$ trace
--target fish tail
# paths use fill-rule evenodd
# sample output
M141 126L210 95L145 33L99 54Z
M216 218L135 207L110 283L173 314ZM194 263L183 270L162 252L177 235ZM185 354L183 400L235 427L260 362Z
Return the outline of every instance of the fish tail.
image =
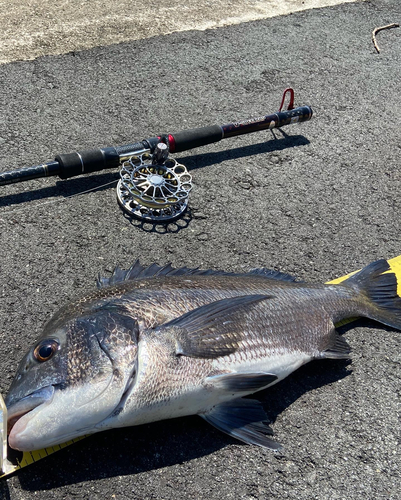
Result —
M401 299L397 292L397 278L394 272L389 272L390 266L386 260L382 259L370 264L343 282L346 285L355 289L361 297L365 306L364 316L394 328L401 330Z

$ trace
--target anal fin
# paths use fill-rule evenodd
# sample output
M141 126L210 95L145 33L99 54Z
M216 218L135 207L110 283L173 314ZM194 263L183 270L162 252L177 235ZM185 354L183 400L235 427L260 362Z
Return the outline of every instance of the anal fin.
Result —
M256 400L248 399L238 399L220 404L212 408L209 412L199 415L219 430L243 442L275 450L281 449L281 445L267 436L274 434L272 430L268 425L264 423L268 418L260 402Z
M350 357L351 348L344 338L339 334L333 325L326 342L322 350L321 355L322 358L337 359L349 359Z

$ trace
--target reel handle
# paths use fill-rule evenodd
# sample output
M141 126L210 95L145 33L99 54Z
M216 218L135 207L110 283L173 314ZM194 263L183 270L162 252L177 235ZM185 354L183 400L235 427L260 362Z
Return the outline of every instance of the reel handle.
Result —
M311 119L313 112L309 106L304 106L238 122L231 123L224 125L215 125L187 130L172 134L167 134L147 139L137 143L116 147L109 147L58 155L55 160L37 166L18 169L12 171L0 173L0 186L43 177L58 175L62 180L79 175L111 168L117 168L121 162L132 156L147 152L153 153L158 143L165 142L169 147L170 153L177 153L216 142L227 138L263 130L277 128L294 123L307 121Z

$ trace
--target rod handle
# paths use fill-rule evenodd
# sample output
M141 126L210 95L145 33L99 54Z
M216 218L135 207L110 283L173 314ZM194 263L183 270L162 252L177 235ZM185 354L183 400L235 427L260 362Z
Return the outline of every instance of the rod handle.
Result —
M168 135L168 140L170 152L177 153L216 142L220 141L223 137L223 129L218 125L210 126L186 130L171 134Z
M58 155L55 159L58 163L60 167L59 178L65 179L86 173L90 173L109 168L116 168L119 164L119 155L114 147L107 147L107 148L88 150Z
M225 125L216 125L186 130L163 137L168 139L169 146L172 153L182 152L187 150L220 141L222 139L268 129L279 128L289 124L298 123L310 120L313 114L312 109L308 106L304 106L296 108L242 121L230 123Z

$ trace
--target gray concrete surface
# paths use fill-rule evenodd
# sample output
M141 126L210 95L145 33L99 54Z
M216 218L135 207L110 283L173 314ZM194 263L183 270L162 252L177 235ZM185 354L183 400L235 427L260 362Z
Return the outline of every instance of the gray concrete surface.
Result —
M3 118L0 125L0 170L35 164L59 153L111 144L122 144L162 132L223 122L276 111L284 87L294 86L297 104L310 104L316 114L311 122L283 129L283 133L260 133L232 139L176 156L191 169L195 185L190 200L190 212L183 220L167 227L143 225L125 218L117 206L113 186L103 186L118 177L111 171L66 181L47 179L0 188L0 375L0 391L5 393L26 345L34 341L47 318L66 301L93 288L96 275L109 272L115 265L129 266L138 256L142 261L239 270L262 266L279 269L313 281L326 281L382 257L400 255L400 72L401 31L395 29L378 34L382 54L376 54L370 39L372 28L401 20L401 6L397 0L385 0L335 6L205 31L190 31L0 66L0 104ZM311 363L283 382L260 395L284 452L279 454L235 442L195 417L103 433L85 440L31 466L0 484L0 493L4 499L209 499L398 499L400 487L400 333L366 321L342 329L353 349L353 363L330 361Z
M0 33L0 63L31 59L45 55L58 54L166 34L193 29L202 30L285 14L296 11L345 3L353 0L232 0L228 3L223 0L187 0L183 2L178 0L160 1L121 0L114 2L103 0L80 1L76 0L0 0L0 10L2 21L2 29Z

